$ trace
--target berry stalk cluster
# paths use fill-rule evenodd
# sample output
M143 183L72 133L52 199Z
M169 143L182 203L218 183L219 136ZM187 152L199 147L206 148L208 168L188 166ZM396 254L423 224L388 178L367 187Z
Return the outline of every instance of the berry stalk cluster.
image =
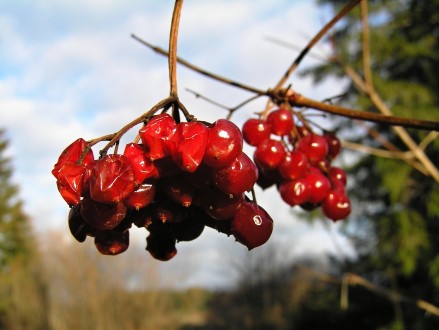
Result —
M341 147L339 139L332 133L325 132L321 135L313 132L306 124L296 124L292 110L283 105L267 114L266 119L260 118L250 118L243 124L243 137L248 144L255 147L254 154L254 160L259 172L257 184L264 189L275 185L283 201L291 206L299 206L309 211L320 207L325 216L334 221L344 219L351 213L351 204L346 192L346 173L340 168L330 164L339 155Z
M258 179L257 165L243 151L243 136L239 128L229 120L221 119L211 124L194 121L180 122L165 112L148 119L139 131L140 142L126 144L123 153L103 154L96 160L91 148L94 144L81 138L76 140L63 151L52 171L60 194L70 207L68 222L71 233L79 242L83 242L88 236L93 237L96 248L104 255L118 255L129 247L129 229L134 225L148 230L147 249L154 258L165 261L176 256L176 242L193 240L200 236L206 225L233 237L250 250L263 244L270 238L273 228L273 221L266 211L254 201L250 200L245 193L251 190Z

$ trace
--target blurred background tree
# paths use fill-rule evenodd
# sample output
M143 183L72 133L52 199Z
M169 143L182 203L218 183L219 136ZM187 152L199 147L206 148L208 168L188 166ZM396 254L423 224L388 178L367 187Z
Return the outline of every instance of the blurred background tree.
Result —
M7 155L8 141L4 130L0 130L0 328L20 328L47 329L47 317L45 309L45 286L41 278L40 263L37 241L32 231L32 227L28 218L24 211L22 202L19 196L19 189L12 181L13 170L11 160Z
M423 174L400 159L385 158L357 153L358 161L350 169L350 196L354 199L355 211L345 226L345 233L355 242L359 258L342 269L357 272L375 283L392 289L410 297L419 297L438 305L439 300L439 185L432 177ZM413 0L399 1L368 1L370 41L369 46L371 79L376 92L392 110L394 115L439 120L439 77L439 1ZM364 68L361 16L359 8L345 18L343 23L327 37L333 48L332 61L304 72L313 75L317 83L331 76L347 77L346 64L363 77L368 74ZM365 303L347 313L356 313L355 322L367 322L371 328L390 329L437 329L439 322L436 317L430 317L412 305L393 303L393 317L391 321L379 304L372 307ZM406 146L390 127L379 125L366 125L358 126L357 122L340 122L339 134L365 146L383 148L383 143L398 152L407 150ZM343 104L370 111L378 111L368 94L360 90L352 82L347 84ZM425 140L425 153L437 166L439 162L439 140L436 133L419 130L408 130L409 134L418 144ZM334 11L347 2L336 0L320 0L320 4L331 7Z

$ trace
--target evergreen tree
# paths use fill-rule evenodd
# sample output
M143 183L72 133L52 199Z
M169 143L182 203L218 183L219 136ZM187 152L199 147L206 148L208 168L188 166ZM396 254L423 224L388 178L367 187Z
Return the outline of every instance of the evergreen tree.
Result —
M13 171L10 159L5 155L8 145L4 130L0 130L0 329L49 329L47 301L47 289L42 276L40 259L37 249L36 240L33 236L29 219L23 209L23 204L19 196L19 188L10 181Z
M376 283L393 289L406 296L421 298L439 306L439 184L432 179L400 160L367 156L362 158L349 170L353 188L350 193L357 209L346 225L345 231L356 243L360 255L358 261L346 266L348 270L357 272ZM392 109L395 115L434 120L439 120L439 13L439 0L403 0L399 1L369 1L370 49L374 85L377 92ZM368 322L370 328L391 329L438 329L439 319L428 315L411 304L394 304L380 311L380 305L371 306L363 299L363 307L356 305L354 323ZM345 19L345 23L330 36L339 63L347 64L362 74L360 10L356 10ZM352 83L347 89L346 105L370 111L377 111L369 98L356 91ZM327 63L304 73L313 75L317 82L329 76L346 76L342 66ZM357 142L371 146L380 146L372 136L359 134L355 123L342 127L340 134L349 131L351 137L356 134ZM388 126L375 125L375 129L391 143L402 150L408 149ZM439 165L439 139L436 138L424 151L434 164ZM410 135L419 143L430 133L422 130L409 130ZM320 2L331 6L336 10L347 1L321 0ZM393 313L393 318L389 319L388 312ZM358 302L362 297L352 297ZM382 317L375 317L381 313Z
M18 187L11 182L11 177L13 172L10 159L4 155L9 143L5 138L5 134L4 130L0 130L0 270L5 270L12 261L23 258L27 258L30 254L32 245L31 240L30 226L28 218L23 209L23 205L18 195Z

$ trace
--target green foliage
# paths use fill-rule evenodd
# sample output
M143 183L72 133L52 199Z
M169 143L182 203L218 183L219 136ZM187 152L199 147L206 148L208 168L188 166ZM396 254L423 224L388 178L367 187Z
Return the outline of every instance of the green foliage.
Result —
M4 137L4 131L0 129L0 269L4 269L7 265L18 258L26 258L30 253L32 244L31 239L30 228L27 217L24 212L22 203L18 196L18 187L11 182L12 170L10 160L4 154L8 146L8 142Z
M357 270L363 276L372 278L377 284L388 285L392 282L395 289L408 296L417 296L439 306L439 224L439 184L403 161L361 155L349 174L353 189L349 192L358 217L350 217L346 233L351 237L361 253L358 261L346 266L348 270ZM430 120L439 120L439 17L439 0L405 0L401 1L368 1L370 29L370 54L374 88L395 115ZM358 7L345 18L340 27L331 33L334 44L334 56L363 75L360 11ZM403 307L398 315L395 308L394 322L388 322L384 329L432 329L438 326L422 318L411 309ZM356 91L352 83L346 91L345 105L367 111L377 111L369 98ZM304 73L311 74L319 82L327 76L342 76L341 66L326 64ZM384 138L403 151L408 149L389 127L377 124L375 127ZM439 166L439 139L435 138L424 151L431 161ZM420 143L431 132L409 129L409 133L416 142ZM368 135L362 135L356 142L380 148L381 144ZM336 0L321 0L321 4L328 4L337 10L347 2ZM351 133L356 130L353 126L339 129L341 135L346 131ZM368 231L359 235L359 229Z

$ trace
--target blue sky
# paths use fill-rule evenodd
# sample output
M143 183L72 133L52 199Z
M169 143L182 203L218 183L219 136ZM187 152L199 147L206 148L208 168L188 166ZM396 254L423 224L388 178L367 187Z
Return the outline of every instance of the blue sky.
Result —
M69 143L79 137L89 139L114 132L157 102L167 96L169 88L166 59L145 48L130 37L131 32L161 47L167 48L173 1L139 0L120 1L116 0L36 0L1 0L0 5L0 126L6 129L11 144L8 153L13 159L15 181L20 187L26 210L31 217L35 230L40 233L53 229L67 232L66 217L68 209L56 190L55 181L50 172L60 153ZM179 37L178 51L180 56L206 69L259 88L268 88L276 83L298 52L269 43L265 38L274 36L302 47L330 17L329 13L315 6L313 1L215 0L211 1L187 0L183 8ZM337 226L329 225L329 233L319 221L312 227L297 219L273 189L258 193L258 200L272 215L276 223L274 233L270 243L284 246L286 256L336 251L330 235L335 235ZM189 282L220 285L225 278L214 276L225 253L248 253L231 238L224 237L212 231L207 231L196 241L179 246L177 260L161 267L173 269L190 259L193 273ZM200 119L212 121L224 115L221 110L187 93L184 88L189 88L232 107L247 98L249 94L203 77L184 68L178 67L178 82L180 97L188 109ZM291 82L296 90L319 100L337 94L341 88L339 81L330 81L320 86L313 86L311 80L293 76ZM263 108L265 99L245 107L233 118L240 127L246 118ZM130 249L144 249L145 232L138 234L140 243ZM316 52L329 53L323 45L318 45ZM313 64L312 59L305 59L303 66ZM206 260L202 264L195 260ZM347 244L339 237L342 245Z

